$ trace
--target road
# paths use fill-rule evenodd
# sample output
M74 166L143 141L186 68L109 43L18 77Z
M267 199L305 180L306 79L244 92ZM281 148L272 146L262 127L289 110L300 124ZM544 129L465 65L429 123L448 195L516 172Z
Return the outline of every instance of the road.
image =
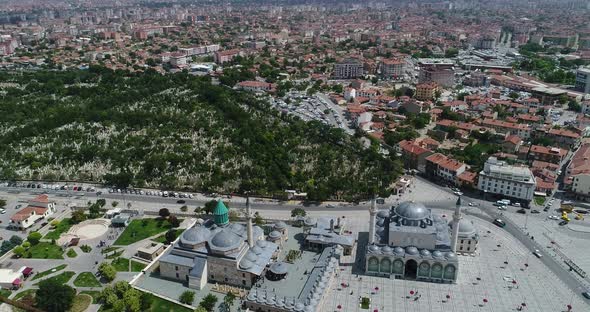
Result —
M501 215L492 203L469 195L464 195L462 199L465 206L464 213L490 222L497 217L506 221L505 230L523 244L531 254L538 249L543 256L540 260L554 273L576 294L581 297L581 290L585 286L557 262L558 261L546 252L545 248L532 239L514 222L506 215ZM126 202L133 202L132 209L142 202L152 204L145 205L145 209L152 209L156 210L160 207L174 208L182 205L201 206L215 198L197 194L194 199L183 198L184 203L177 203L177 198L130 194L110 193L106 192L100 195L94 193L86 192L84 196L77 192L45 190L34 190L25 188L17 190L24 193L40 193L47 191L55 196L66 197L72 202L77 199L80 203L101 198ZM309 211L315 211L328 213L351 212L365 213L369 209L370 202L363 202L357 205L347 203L335 204L333 208L329 208L325 205L308 205L295 201L283 201L263 199L252 199L252 209L262 211L290 210L296 208L303 208ZM451 211L455 205L455 198L452 191L447 188L442 188L431 182L417 177L421 182L430 184L449 193L449 198L439 199L435 201L422 201L427 207L437 210ZM235 208L245 208L245 199L241 197L234 197L230 199L223 199L231 202L231 206ZM385 205L379 205L382 209L394 203L390 198ZM474 207L467 206L467 203L475 203ZM8 188L15 192L16 188ZM73 196L74 192L77 196Z

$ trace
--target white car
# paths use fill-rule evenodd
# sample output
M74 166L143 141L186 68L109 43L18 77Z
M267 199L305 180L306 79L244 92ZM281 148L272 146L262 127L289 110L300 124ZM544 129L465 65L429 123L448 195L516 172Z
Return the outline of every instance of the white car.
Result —
M2 208L0 208L0 214L5 214L6 213L6 209Z
M558 216L552 215L547 217L550 219L553 220L557 220L560 218Z
M188 196L188 198L191 198L192 200L193 196L193 195L189 193Z
M538 249L535 249L533 252L533 253L537 258L541 258L542 256L542 255Z
M497 208L500 210L505 210L503 211L507 210L507 207L504 205L500 206Z
M458 196L462 196L463 194L463 193L459 191L455 191L454 194Z

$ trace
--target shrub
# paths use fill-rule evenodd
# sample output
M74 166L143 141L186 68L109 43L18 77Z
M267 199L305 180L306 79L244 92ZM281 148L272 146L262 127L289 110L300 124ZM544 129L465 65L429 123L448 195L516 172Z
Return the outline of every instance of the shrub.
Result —
M193 303L194 299L195 293L191 291L185 291L180 295L179 300L180 302L186 304L190 305Z
M27 236L27 240L33 245L34 245L38 244L41 238L42 238L42 234L38 232L32 232Z
M114 280L116 276L117 272L115 268L115 267L108 263L104 262L99 265L99 266L98 270L103 277L109 282Z

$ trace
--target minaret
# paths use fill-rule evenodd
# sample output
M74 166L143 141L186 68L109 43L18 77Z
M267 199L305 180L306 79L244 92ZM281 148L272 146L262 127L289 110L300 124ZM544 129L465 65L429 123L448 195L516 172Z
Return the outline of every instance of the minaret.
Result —
M371 245L375 243L375 236L376 216L377 214L376 201L375 197L372 198L370 209L369 207L370 219L369 242Z
M252 226L253 228L252 221L252 216L250 204L249 195L247 195L246 202L246 208L247 228L247 237L248 243L250 248L254 247L253 231Z
M453 213L452 227L451 248L453 252L456 252L458 239L459 229L459 223L462 218L461 211L461 197L459 196L457 200L454 215Z

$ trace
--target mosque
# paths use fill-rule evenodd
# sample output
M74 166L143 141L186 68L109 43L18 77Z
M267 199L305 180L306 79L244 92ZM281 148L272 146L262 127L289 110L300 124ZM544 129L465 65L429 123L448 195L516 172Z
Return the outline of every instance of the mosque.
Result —
M441 216L435 215L421 203L411 202L403 202L388 210L377 210L374 200L369 210L370 219L369 243L366 250L365 259L366 274L402 279L408 279L444 283L456 283L459 266L457 255L458 239L462 237L462 244L458 247L465 250L466 254L475 254L478 238L477 232L470 221L462 220L461 209L461 199L458 198L452 220L449 225ZM471 246L468 252L465 245Z
M202 289L207 282L214 283L219 283L247 288L250 288L263 273L266 268L279 253L281 240L287 235L285 223L279 222L274 225L274 229L265 240L263 229L252 224L252 216L249 201L247 203L247 224L229 223L229 210L220 199L213 213L213 220L201 221L185 231L170 250L159 259L160 275L165 278L188 283L188 288Z

